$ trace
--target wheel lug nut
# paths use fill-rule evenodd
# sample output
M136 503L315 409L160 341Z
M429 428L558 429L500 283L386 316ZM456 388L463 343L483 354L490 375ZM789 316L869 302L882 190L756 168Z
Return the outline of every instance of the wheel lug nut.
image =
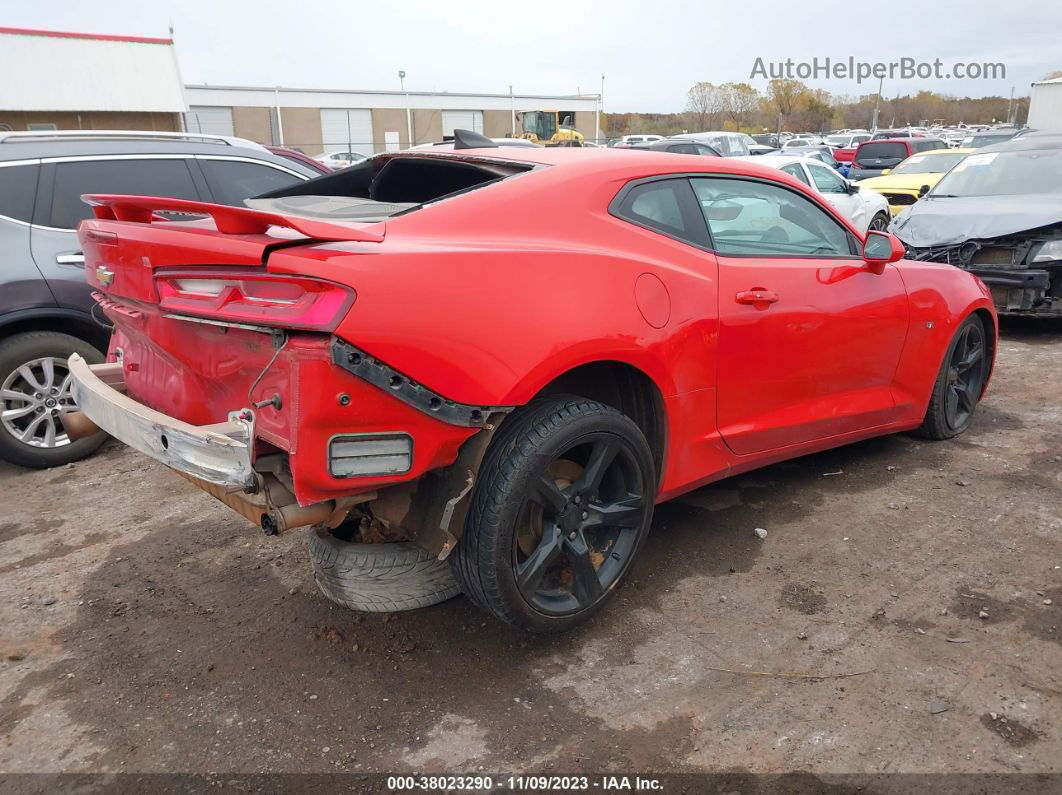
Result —
M588 513L587 511L583 511L581 515L582 520L586 520L588 517Z
M577 496L574 497L574 501L577 505L578 504L581 502L581 497L577 495Z
M569 535L569 539L574 541L577 537L577 533L573 530Z

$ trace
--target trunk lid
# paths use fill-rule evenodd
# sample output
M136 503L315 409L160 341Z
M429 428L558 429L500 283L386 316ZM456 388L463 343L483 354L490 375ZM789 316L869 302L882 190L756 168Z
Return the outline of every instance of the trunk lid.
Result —
M156 269L168 267L231 266L263 269L270 250L284 246L336 241L383 242L384 223L335 223L257 210L182 200L131 196L87 195L82 198L93 207L95 218L83 221L78 231L84 253L87 282L110 297L142 303L158 303L159 298L154 279ZM189 216L197 220L175 221L162 217L161 213Z

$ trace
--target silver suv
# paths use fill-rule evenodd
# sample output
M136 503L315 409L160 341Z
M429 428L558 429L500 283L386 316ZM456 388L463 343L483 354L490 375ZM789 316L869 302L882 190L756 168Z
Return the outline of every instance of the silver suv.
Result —
M94 308L74 227L92 213L79 197L86 193L146 195L195 200L241 206L245 199L319 175L301 163L274 155L254 142L217 136L111 131L65 131L44 133L0 133L0 458L29 467L54 467L88 456L105 440L103 435L72 442L65 433L59 416L74 407L65 361L75 351L92 363L103 361L110 334L105 320Z

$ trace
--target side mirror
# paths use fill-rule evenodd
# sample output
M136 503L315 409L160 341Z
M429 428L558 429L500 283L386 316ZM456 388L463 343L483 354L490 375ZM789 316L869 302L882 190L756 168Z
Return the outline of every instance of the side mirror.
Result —
M846 179L845 181L847 189L846 192L850 195L854 195L858 193L860 189L858 185L854 182Z
M906 252L903 243L895 236L888 232L874 231L869 231L866 236L863 247L863 258L872 272L881 274L887 264L898 261L903 258Z
M920 199L927 195L930 190L930 186L924 183L920 188L918 194L918 198Z

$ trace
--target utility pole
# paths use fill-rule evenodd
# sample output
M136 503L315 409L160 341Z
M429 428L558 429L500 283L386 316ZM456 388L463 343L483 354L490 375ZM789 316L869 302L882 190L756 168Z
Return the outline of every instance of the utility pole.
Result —
M882 96L883 76L879 79L879 90L875 102L875 106L872 119L871 128L872 133L876 132L878 127L879 113L880 104Z
M1013 124L1014 122L1012 112L1014 101L1014 87L1012 86L1010 97L1008 104L1007 117L1007 123Z
M414 146L412 119L409 96L404 87L404 79L407 73L403 70L399 70L398 75L400 79L400 88L405 97L407 124L407 148Z
M515 100L512 83L509 85L510 95L511 117L511 137L516 139L516 133Z
M597 110L595 114L595 143L600 145L601 141L599 136L601 132L600 117L603 112L603 101L605 76L602 72L601 79L601 84L598 97Z

